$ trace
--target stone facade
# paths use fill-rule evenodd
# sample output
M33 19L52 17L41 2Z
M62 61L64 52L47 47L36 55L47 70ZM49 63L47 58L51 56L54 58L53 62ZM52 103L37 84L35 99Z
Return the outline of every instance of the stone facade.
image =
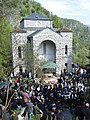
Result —
M51 19L50 19L43 15L36 13L32 13L32 15L21 20L20 22L20 26L21 28L12 32L11 34L12 44L13 62L13 66L16 67L14 71L14 74L18 73L20 69L19 67L22 66L22 71L24 72L27 67L26 60L24 58L24 51L23 47L30 41L31 44L32 42L33 49L33 53L38 55L38 56L41 60L42 58L46 60L51 60L57 64L58 66L57 70L56 68L56 73L59 74L60 74L62 69L62 71L67 68L68 71L70 71L72 67L72 32L68 30L62 29L64 30L58 31L56 32L52 27L52 23ZM21 52L22 56L19 56L18 58L19 53L17 52ZM20 49L21 46L21 51L19 51Z

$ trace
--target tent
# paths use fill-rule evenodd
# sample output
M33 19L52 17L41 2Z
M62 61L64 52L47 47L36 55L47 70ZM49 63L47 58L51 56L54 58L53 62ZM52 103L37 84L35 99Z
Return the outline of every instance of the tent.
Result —
M42 68L53 69L58 68L57 64L51 61L49 61L43 65Z

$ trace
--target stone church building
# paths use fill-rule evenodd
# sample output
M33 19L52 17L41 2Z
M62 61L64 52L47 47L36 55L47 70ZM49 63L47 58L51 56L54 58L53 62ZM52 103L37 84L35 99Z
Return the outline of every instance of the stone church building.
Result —
M18 72L22 71L23 73L26 69L27 70L30 72L30 68L28 67L29 65L25 58L26 54L25 49L26 47L28 50L29 46L33 54L37 55L40 60L51 61L52 61L58 65L58 68L56 68L56 74L60 74L61 72L61 70L68 69L66 70L70 71L72 67L72 31L64 29L60 31L61 30L57 31L53 28L52 24L52 20L46 16L41 14L36 13L32 13L30 16L23 18L20 22L20 28L15 30L11 32L11 36L12 52L13 60L14 74L15 76ZM27 48L26 46L27 44Z

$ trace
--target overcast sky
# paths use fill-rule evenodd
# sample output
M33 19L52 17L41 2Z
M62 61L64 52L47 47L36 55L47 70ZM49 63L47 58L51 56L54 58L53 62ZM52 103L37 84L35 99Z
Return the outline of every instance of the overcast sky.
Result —
M43 7L48 10L48 11L53 13L53 15L57 15L59 17L64 18L68 18L72 19L77 20L86 25L90 25L90 0L34 0L37 2L41 3L42 7Z

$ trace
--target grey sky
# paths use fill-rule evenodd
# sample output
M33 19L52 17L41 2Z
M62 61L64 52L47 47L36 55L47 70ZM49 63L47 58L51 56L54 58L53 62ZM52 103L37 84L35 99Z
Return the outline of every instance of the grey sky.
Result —
M60 17L62 18L66 18L73 19L80 21L82 23L87 25L88 23L90 26L90 0L34 0L37 2L41 3L42 7L43 7L48 10L48 11L53 13L55 16L55 14Z

